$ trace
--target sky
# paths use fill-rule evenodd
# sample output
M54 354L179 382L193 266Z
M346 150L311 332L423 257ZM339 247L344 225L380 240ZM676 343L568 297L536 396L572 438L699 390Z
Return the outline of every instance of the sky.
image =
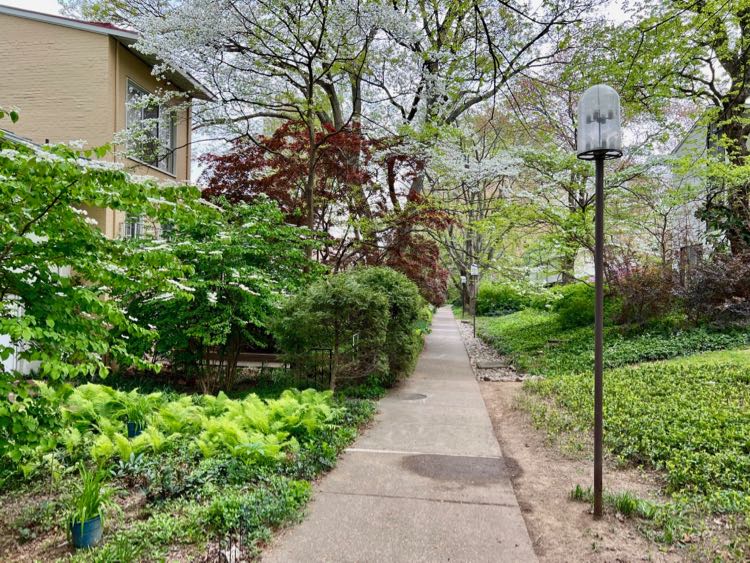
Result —
M60 14L60 7L58 4L57 0L0 0L0 5L3 5L15 7L41 12L56 14Z
M46 13L59 14L60 10L57 0L0 0L0 5L7 5ZM618 22L623 21L625 18L622 8L623 0L616 0L612 2L607 2L607 13L612 20Z

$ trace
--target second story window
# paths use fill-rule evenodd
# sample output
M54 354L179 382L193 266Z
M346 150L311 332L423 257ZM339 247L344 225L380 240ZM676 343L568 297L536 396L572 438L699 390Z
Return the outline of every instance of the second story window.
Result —
M127 86L127 103L126 125L129 137L128 146L129 156L172 174L174 173L174 158L176 135L174 118L165 108L152 100L149 92L129 80Z

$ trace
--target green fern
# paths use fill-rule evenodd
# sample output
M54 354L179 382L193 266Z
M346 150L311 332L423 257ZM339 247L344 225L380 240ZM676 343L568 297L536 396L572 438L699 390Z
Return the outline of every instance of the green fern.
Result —
M219 416L223 414L230 403L232 402L224 392L220 391L217 396L205 395L201 397L202 406L204 407L204 412L206 416L213 417Z
M112 438L116 451L121 460L125 461L130 459L131 455L136 453L134 449L133 444L127 437L120 433L116 433Z
M122 421L134 423L140 427L145 427L149 416L162 404L162 393L159 392L146 395L139 393L137 388L127 393L119 393L114 402L114 416Z
M95 438L90 450L90 455L100 467L102 465L113 457L116 451L116 447L110 438L105 435L100 435Z
M182 433L193 433L199 431L203 424L203 409L199 406L194 404L191 397L182 397L181 399L169 402L161 406L159 410L152 416L152 422L156 427L169 434Z
M147 451L154 453L160 453L166 450L169 443L169 439L165 437L163 433L156 428L149 426L138 436L131 441L132 447L135 453L141 453Z

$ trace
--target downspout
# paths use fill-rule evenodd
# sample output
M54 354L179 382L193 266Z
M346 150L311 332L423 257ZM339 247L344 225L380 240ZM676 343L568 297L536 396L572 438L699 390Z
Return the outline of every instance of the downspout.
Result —
M192 133L192 105L193 97L190 98L190 103L187 108L186 114L186 139L185 150L186 172L186 182L190 184L191 176L191 153L192 145L191 141Z
M115 47L114 52L114 99L113 104L114 108L113 115L113 126L112 133L113 137L117 133L118 113L118 94L120 86L121 86L119 78L119 66L120 44L118 40L112 38ZM111 223L112 227L111 238L114 239L117 237L116 211L113 209L108 209L106 213L111 213ZM111 157L114 163L117 159L114 150Z

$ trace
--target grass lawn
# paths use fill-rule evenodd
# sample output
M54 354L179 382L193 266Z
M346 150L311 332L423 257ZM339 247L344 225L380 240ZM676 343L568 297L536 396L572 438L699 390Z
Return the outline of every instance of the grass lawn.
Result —
M142 560L219 558L219 551L231 542L247 557L258 552L276 529L300 518L311 491L311 481L334 465L339 452L353 441L359 428L373 417L374 401L333 397L330 393L289 391L260 399L255 393L237 397L185 395L172 392L152 394L120 392L106 386L85 385L50 404L43 421L56 445L27 463L28 479L8 465L3 469L4 486L0 498L0 551L7 560L137 561ZM116 489L116 504L107 514L103 543L95 549L73 552L69 545L65 521L79 477L79 463L100 467L106 474L107 486ZM120 405L138 403L146 417L145 429L138 437L128 438Z
M634 512L651 522L658 538L668 542L688 542L718 526L728 532L717 552L722 558L742 560L750 555L750 409L750 350L740 347L748 341L746 332L718 333L699 328L670 334L623 334L610 326L605 337L605 434L605 446L616 460L660 471L664 475L669 502L658 506L647 503ZM504 317L480 319L479 334L515 361L519 368L547 377L526 381L524 406L530 411L535 422L552 436L588 436L593 426L593 333L591 327L561 331L553 314L529 309ZM573 495L586 501L589 497L579 490ZM664 361L649 361L661 358L672 358Z

